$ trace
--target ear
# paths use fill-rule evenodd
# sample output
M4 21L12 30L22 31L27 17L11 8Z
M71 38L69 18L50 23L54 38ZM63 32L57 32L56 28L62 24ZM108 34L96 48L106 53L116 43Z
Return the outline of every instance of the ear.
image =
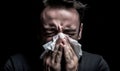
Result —
M79 41L81 39L82 35L83 23L81 23L79 28L78 39Z

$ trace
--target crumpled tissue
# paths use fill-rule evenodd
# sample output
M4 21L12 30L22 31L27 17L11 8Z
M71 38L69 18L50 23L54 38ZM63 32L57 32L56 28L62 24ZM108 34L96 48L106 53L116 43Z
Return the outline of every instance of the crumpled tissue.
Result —
M76 54L79 59L81 55L82 57L82 52L81 45L78 41L71 38L67 35L63 33L60 33L58 34L54 36L53 35L53 39L45 44L44 43L43 48L46 50L41 54L40 58L42 59L43 57L49 50L54 51L55 46L56 42L58 39L59 38L63 38L67 36L69 41L72 46L73 44L73 47L72 47Z

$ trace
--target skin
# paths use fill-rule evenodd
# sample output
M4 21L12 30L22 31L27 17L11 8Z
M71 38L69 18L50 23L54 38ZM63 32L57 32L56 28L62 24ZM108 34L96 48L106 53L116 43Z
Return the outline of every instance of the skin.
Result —
M44 27L43 39L45 43L53 39L51 38L61 32L76 40L79 40L81 38L82 28L82 22L80 25L79 15L77 11L73 8L66 9L64 8L56 8L46 7L43 12L41 16L42 16L43 20L43 29ZM63 60L62 57L64 57L65 63L64 62L65 66L65 71L76 71L77 69L78 63L78 59L73 49L72 48L72 47L69 42L67 37L63 38L59 38L56 43L55 48L55 50L53 52L47 53L45 57L44 58L45 71L61 71L61 61Z

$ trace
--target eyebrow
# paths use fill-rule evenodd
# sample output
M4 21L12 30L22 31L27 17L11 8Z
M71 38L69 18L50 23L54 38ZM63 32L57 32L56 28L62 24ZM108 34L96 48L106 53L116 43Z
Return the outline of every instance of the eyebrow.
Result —
M44 28L44 31L56 31L56 28L52 27L48 27L50 28Z
M52 29L50 28L54 29L57 27L53 24L51 23L50 23L46 26L44 26L44 29Z

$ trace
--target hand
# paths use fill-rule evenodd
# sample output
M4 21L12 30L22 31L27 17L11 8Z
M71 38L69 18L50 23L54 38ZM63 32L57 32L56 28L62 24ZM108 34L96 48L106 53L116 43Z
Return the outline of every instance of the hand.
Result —
M66 71L77 71L78 62L78 58L75 53L70 44L69 45L69 40L68 42L66 38L63 38L62 41L63 42L59 44L61 45L63 49L63 53L65 60L66 64L65 62L66 66L65 64L66 68Z
M58 40L55 46L55 48L53 52L52 51L47 53L45 57L44 56L44 61L45 71L61 71L61 64L62 54L63 50L62 52L62 47L59 45L60 41L61 40Z

